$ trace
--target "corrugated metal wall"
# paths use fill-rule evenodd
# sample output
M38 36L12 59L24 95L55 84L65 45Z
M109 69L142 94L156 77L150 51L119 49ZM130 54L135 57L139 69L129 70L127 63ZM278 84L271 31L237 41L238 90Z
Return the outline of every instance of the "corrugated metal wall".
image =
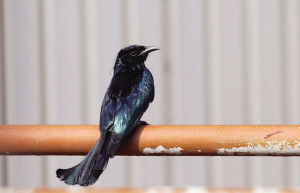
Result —
M154 74L156 86L156 99L143 118L153 124L299 124L300 94L299 72L300 36L300 1L296 0L185 0L151 0L107 1L85 0L0 0L0 120L2 124L98 124L101 101L112 74L113 63L118 50L125 45L138 43L161 46L161 51L150 56L147 65ZM116 157L110 163L107 169L95 186L106 187L142 187L168 185L237 186L300 186L300 158L228 157L171 157ZM0 157L0 185L20 187L49 186L66 186L55 177L55 170L59 167L68 167L78 162L83 157L52 157L11 156L13 157Z

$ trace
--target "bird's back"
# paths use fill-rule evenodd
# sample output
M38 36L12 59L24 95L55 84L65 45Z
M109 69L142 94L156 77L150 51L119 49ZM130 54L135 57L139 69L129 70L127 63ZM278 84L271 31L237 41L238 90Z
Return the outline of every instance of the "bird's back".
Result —
M126 134L132 130L128 130L129 127L133 127L136 121L138 121L148 107L149 103L153 101L154 97L154 83L152 75L150 71L146 67L145 66L141 75L141 79L135 83L130 93L126 96L113 99L107 94L106 95L102 106L100 120L100 128L101 132L106 132L103 130L109 129L110 131L121 135ZM109 90L106 92L109 93Z

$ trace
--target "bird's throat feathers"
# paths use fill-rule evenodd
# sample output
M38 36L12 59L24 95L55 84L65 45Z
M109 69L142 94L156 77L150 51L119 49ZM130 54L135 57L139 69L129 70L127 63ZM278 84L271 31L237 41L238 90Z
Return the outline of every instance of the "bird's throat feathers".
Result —
M130 64L125 64L119 59L117 59L117 60L114 67L114 75L110 84L109 89L109 96L112 98L120 97L124 97L128 95L137 85L137 84L141 78L145 67L144 63Z
M123 75L121 74L130 76L131 73L142 72L144 66L145 66L144 62L133 62L127 61L125 62L123 61L119 58L117 58L117 59L114 66L114 76Z

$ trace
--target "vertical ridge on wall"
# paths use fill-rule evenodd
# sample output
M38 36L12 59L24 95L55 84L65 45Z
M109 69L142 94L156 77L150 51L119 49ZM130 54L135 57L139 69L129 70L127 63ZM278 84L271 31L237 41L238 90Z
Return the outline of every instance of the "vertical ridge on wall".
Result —
M181 4L180 0L171 0L167 2L168 9L167 14L168 26L167 24L168 31L166 31L168 40L168 44L164 46L164 51L168 60L168 66L169 80L170 84L168 85L170 88L170 93L168 93L168 99L170 104L174 104L167 107L171 117L170 122L172 124L178 124L182 123L182 116L183 118L182 111L182 89L183 85L181 80L182 66L181 56L184 52L181 49L181 42L180 31L181 23L180 25L181 11Z
M228 0L226 1L219 1L219 43L219 52L220 72L219 76L220 86L220 109L222 113L222 124L244 124L244 111L243 106L244 102L243 97L244 88L245 83L244 78L244 68L242 55L243 51L242 25L243 21L241 5L241 0ZM246 171L246 157L226 157L226 156L221 159L224 176L223 184L232 187L245 187L246 183L244 172ZM226 113L229 109L231 113Z
M56 115L57 109L57 100L56 83L56 72L55 47L56 37L54 24L55 26L55 5L54 1L48 0L39 0L40 8L40 21L39 25L41 36L40 40L41 48L41 63L42 69L41 73L42 75L41 79L42 85L42 95L44 102L43 106L44 124L55 124L57 119ZM47 187L56 184L56 179L52 172L56 170L56 166L52 164L55 163L55 158L50 156L43 159L43 170L42 168L44 179L43 185Z
M99 70L99 63L96 52L97 48L96 43L97 43L96 28L96 9L97 5L95 0L88 0L84 1L81 1L82 16L81 27L82 33L81 31L82 36L81 40L82 48L81 50L82 56L81 68L83 73L83 78L82 93L84 93L82 99L83 109L83 114L84 122L88 124L93 124L98 123L99 115L97 106L95 106L99 100L99 95L96 89L99 84L97 77L97 73Z
M297 7L297 0L288 0L284 1L281 1L281 39L282 43L281 48L282 58L281 65L283 80L282 94L283 108L283 120L284 124L297 124L299 121L299 93L298 85L299 81L298 73L300 68L299 67L299 40L299 24L300 20L297 14L300 7L299 4ZM284 182L284 186L291 187L296 187L300 179L299 172L300 168L298 159L293 158L289 158L285 162L286 168L283 172L285 177L283 178Z
M40 22L41 33L42 49L41 47L42 61L42 72L41 72L44 85L43 86L44 107L45 121L47 124L51 124L55 123L57 108L56 110L57 99L57 95L55 83L57 70L56 72L55 47L57 46L55 45L56 39L55 26L54 28L55 22L55 5L54 1L48 0L43 0L40 2L41 16L41 24Z
M40 94L39 92L40 100L40 105L39 103L41 113L40 124L47 124L46 121L47 117L46 116L46 109L45 90L44 91L45 85L45 78L44 80L45 75L44 62L45 62L44 45L44 39L43 34L44 36L43 19L43 6L42 1L38 1L37 4L37 12L38 37L37 36L39 55L38 59L39 67L39 78L38 76L39 82L39 88ZM42 156L40 161L41 163L40 174L41 172L41 186L46 187L47 183L47 174L46 176L47 168L47 158Z
M179 124L204 124L205 114L203 104L205 104L204 93L205 84L204 83L205 77L204 48L204 33L205 29L204 25L203 12L204 9L203 0L190 0L184 3L181 3L180 28L180 51L179 55L181 64L181 72L182 90L181 98L182 102L182 111L181 116L183 121ZM188 101L193 101L192 103L188 103Z
M80 111L80 124L88 124L87 118L88 120L89 103L92 101L87 101L89 94L87 93L90 90L86 88L90 86L89 84L88 86L88 77L92 77L92 75L88 76L87 75L89 71L90 65L91 65L88 60L94 58L90 58L91 52L89 39L90 39L94 38L89 36L93 34L88 34L90 30L89 28L92 21L88 20L89 16L93 14L93 10L89 8L92 6L89 4L92 4L90 0L85 1L81 0L79 0L78 3L78 8L77 13L79 16L78 20L79 22L77 28L79 34L77 39L78 43L79 53L80 57L79 58L79 67L78 67L80 72L79 79L80 79L78 87L80 92L80 103L79 105L81 110Z
M244 56L245 76L244 103L245 115L244 119L246 124L260 124L260 99L259 95L260 85L259 54L259 39L258 35L259 9L257 0L249 0L247 1L242 1L243 19L244 19L243 26L244 41L243 42L244 46L243 51L244 49L243 58ZM247 180L247 186L262 186L262 158L258 157L248 158L247 163L247 171L248 175L246 176Z
M244 53L245 79L246 84L244 92L245 109L246 113L245 120L246 124L259 124L260 116L260 105L259 92L260 88L259 79L260 75L259 64L259 46L258 27L259 17L258 8L258 4L257 0L250 0L246 1L242 1L242 7L244 15L243 17L244 19L243 33L244 35Z
M5 42L4 31L4 4L3 0L0 0L0 111L0 124L6 124L6 117L5 113L6 113L5 84L5 57L5 51L6 53L5 47L4 40ZM0 174L1 172L0 179L0 186L7 186L7 165L6 161L7 161L6 157L2 156L0 158Z
M0 0L0 124L4 124L5 118L5 99L4 95L5 95L4 89L5 89L4 85L5 81L4 64L4 57L5 53L4 44L4 14L3 0Z
M58 123L65 124L78 124L82 123L82 92L82 87L81 80L82 76L81 67L82 54L80 49L81 44L80 40L81 36L80 9L81 11L80 0L64 0L64 1L55 1L55 31L56 45L55 49L57 69L56 78L57 92L60 93L59 100L57 100L57 111Z
M207 94L206 99L207 106L205 107L207 116L207 120L209 124L217 124L222 122L220 107L220 99L219 101L220 93L220 84L219 80L220 76L219 43L220 43L219 36L219 1L215 1L205 0L204 3L205 8L204 12L205 28L205 39L204 43L206 47L205 53L206 73L206 77L205 82L207 87L206 90Z
M261 69L260 84L265 88L260 90L261 104L260 102L261 112L262 112L261 117L264 121L265 124L271 123L274 124L282 124L282 96L281 92L282 88L281 63L282 59L281 48L281 40L280 42L281 34L280 27L281 13L280 0L267 0L265 1L259 1L259 8L260 6L259 13L260 18L259 21L259 28L258 28L260 44L260 60L261 64L260 71ZM267 73L269 77L265 76Z
M170 5L169 6L170 1L166 0L167 1L161 1L160 0L162 21L161 26L162 39L161 46L162 62L164 77L162 84L161 82L163 93L163 101L164 107L163 111L164 119L163 123L166 124L170 124L172 118L169 109L171 105L171 103L169 99L171 91L171 87L170 86L171 82L170 71L171 70L170 63L169 55L168 51L170 43L169 35L170 33L169 29ZM169 177L171 174L170 158L165 158L167 159L163 160L165 177L164 182L165 185L171 185L171 181Z
M169 32L168 36L169 40L169 43L166 48L167 49L166 53L169 61L169 81L170 93L168 93L168 99L172 105L171 104L168 108L171 117L170 124L182 124L183 120L183 116L182 112L183 108L183 101L182 97L183 93L182 68L182 63L181 56L184 52L181 48L181 36L180 32L181 26L181 0L170 0L168 3L169 8L168 17L168 24ZM182 157L170 157L170 170L169 177L173 186L183 186Z
M10 1L8 0L2 0L3 6L3 11L2 15L3 19L3 31L4 53L3 57L4 73L4 89L5 107L5 111L4 115L5 119L5 124L11 124L12 115L11 108L12 101L11 92L9 92L9 88L12 88L12 79L11 74L12 76L12 71L11 66L12 68L11 59L12 59L11 52L12 49L10 31L9 31L11 27L10 25L10 21L11 21L9 16L10 14ZM10 182L10 178L9 168L10 166L8 157L5 157L4 160L5 167L4 174L5 181L4 182L5 186L9 186Z
M11 66L12 68L11 59L12 59L11 52L12 48L11 41L11 37L9 29L11 28L10 24L10 20L11 21L9 17L10 13L10 1L8 0L2 0L3 6L3 11L2 15L3 21L3 35L4 53L3 57L4 73L4 88L5 108L5 113L4 117L5 117L6 124L10 124L12 115L11 109L12 99L10 91L9 93L9 88L12 88L12 81L11 74L12 76L11 70L12 72Z
M259 23L259 37L261 42L260 45L260 72L261 70L260 82L261 88L260 93L261 101L260 105L262 114L261 117L263 121L262 124L282 124L283 119L282 118L283 113L282 104L282 71L281 66L282 56L281 49L282 45L280 39L281 38L280 23L281 13L280 0L267 0L265 1L259 1L259 8L260 6L259 15L260 16ZM262 175L263 179L263 184L266 186L274 186L276 185L283 186L283 181L284 161L282 157L276 158L267 157L263 159L263 165L264 171ZM271 161L273 165L269 165Z
M168 25L169 25L169 14L170 10L169 1L167 0L165 1L161 1L161 8L162 22L161 26L162 40L161 51L160 51L163 57L162 56L163 63L162 61L163 69L164 74L165 72L164 80L162 83L162 85L164 93L164 100L163 102L165 105L163 112L165 120L164 119L164 124L170 124L171 120L171 116L170 113L169 108L171 105L169 98L169 94L171 91L171 89L169 85L171 84L170 79L170 63L168 55L168 45L170 45L169 34L170 33Z
M139 2L136 0L129 0L126 2L122 2L123 14L123 30L124 46L126 45L135 44L139 42L139 34L138 23L139 21L138 5Z
M299 20L297 16L297 6L296 1L292 0L288 0L284 1L281 1L281 28L281 51L283 55L282 57L281 66L283 79L282 96L283 94L282 100L284 104L283 107L283 118L286 124L297 124L298 119L299 115L298 102L299 98L298 87L298 80L299 62L298 64L299 56L298 58L299 47L298 43L299 39L299 33L298 26Z
M205 38L204 42L205 46L205 57L204 57L206 68L205 66L205 70L206 78L205 76L206 91L205 89L206 94L205 98L206 102L205 108L206 114L206 120L208 124L220 124L222 121L220 105L221 104L220 99L221 95L220 90L220 63L219 56L220 58L219 47L220 49L219 42L220 42L219 37L219 1L215 1L205 0L204 3L204 15L203 15L205 23L204 22ZM222 158L220 157L209 157L207 160L207 186L223 186L223 167L221 162Z
M162 53L164 56L164 63L163 63L166 75L165 76L165 81L164 85L166 94L165 96L166 106L167 112L165 112L168 116L165 121L169 124L178 124L182 123L183 119L182 112L182 90L183 86L181 78L182 68L182 63L180 55L182 54L180 47L181 38L180 35L180 24L181 10L180 3L182 2L175 0L177 1L164 1L162 4L162 12L164 15L164 19L162 28L163 32ZM183 180L182 177L182 158L168 158L166 161L167 166L166 169L167 177L166 181L168 185L173 185L178 186L182 185Z
M163 122L168 125L171 121L171 117L169 109L171 105L169 98L170 97L169 93L171 92L170 84L170 63L168 55L168 49L169 41L170 41L168 36L169 32L168 21L169 23L169 14L170 10L169 1L165 0L167 1L162 1L160 2L161 8L162 21L161 26L162 40L161 47L162 61L163 71L165 75L162 84L162 89L164 93L163 99L164 107L163 112L164 116L164 120ZM165 175L164 176L164 184L167 185L171 185L171 182L169 177L171 174L170 158L165 158L167 159L163 160L165 168L164 171Z
M181 4L180 20L181 24L180 30L181 42L180 46L181 50L180 54L181 60L181 69L182 71L180 81L182 81L183 86L182 91L182 116L183 122L179 124L205 124L205 114L203 104L205 104L204 93L205 88L204 79L204 70L205 66L203 53L204 49L203 43L204 41L204 32L202 12L203 8L203 1L195 0L189 0ZM206 182L205 170L206 166L205 161L208 159L205 157L182 157L182 177L183 179L182 186L204 186Z

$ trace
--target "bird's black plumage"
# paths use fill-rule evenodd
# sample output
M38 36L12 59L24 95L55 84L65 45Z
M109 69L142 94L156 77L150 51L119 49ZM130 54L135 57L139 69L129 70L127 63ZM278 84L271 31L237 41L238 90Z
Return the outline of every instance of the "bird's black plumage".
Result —
M128 135L139 123L141 117L148 107L149 103L153 102L154 96L154 84L152 74L146 67L144 63L148 55L152 51L159 50L155 47L148 47L137 45L133 45L120 50L117 57L114 68L114 74L103 100L101 108L100 119L100 125L101 137L96 143L84 160L74 167L67 169L59 169L56 171L57 177L66 183L71 185L78 184L82 186L87 186L95 183L98 178L104 170L109 159L115 155L116 151L122 142Z

